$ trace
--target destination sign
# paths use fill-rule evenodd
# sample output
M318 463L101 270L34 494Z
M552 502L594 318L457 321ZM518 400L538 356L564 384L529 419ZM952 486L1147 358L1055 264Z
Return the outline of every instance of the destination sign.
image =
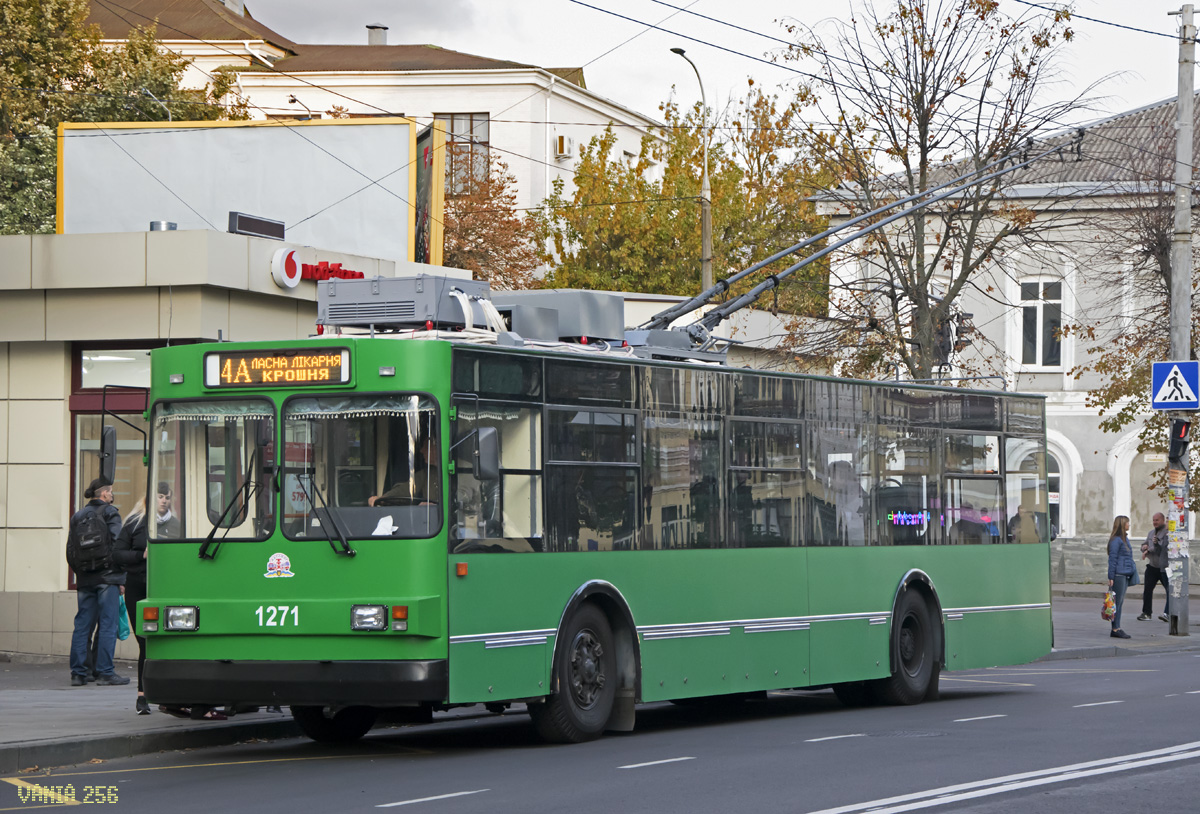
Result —
M332 348L326 349L235 351L209 353L205 355L205 386L209 388L248 387L298 387L343 384L350 382L350 353L348 349Z

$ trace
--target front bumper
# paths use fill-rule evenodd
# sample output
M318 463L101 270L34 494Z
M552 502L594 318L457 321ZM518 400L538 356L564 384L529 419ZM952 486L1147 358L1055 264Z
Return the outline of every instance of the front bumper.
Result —
M448 695L448 664L446 660L362 661L344 661L158 660L152 659L145 662L143 678L146 697L153 703L179 705L222 705L403 706L444 701Z

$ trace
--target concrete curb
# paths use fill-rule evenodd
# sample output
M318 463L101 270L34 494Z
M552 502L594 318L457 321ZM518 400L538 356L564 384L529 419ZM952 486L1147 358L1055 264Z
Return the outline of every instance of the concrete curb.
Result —
M302 733L289 715L283 720L212 724L202 728L50 740L42 742L28 742L0 746L0 773L8 774L31 768L43 768L86 763L93 759L105 760L182 749L230 745L254 739L275 739L295 737Z
M1056 650L1039 659L1035 663L1076 659L1107 658L1121 656L1137 656L1200 651L1200 640L1193 644L1189 643L1170 646L1158 646L1151 648L1145 648L1111 645L1071 648Z

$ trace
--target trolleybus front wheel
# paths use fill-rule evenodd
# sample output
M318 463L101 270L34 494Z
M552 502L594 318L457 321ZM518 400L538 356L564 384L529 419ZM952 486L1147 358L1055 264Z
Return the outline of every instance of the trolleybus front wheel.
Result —
M574 613L561 631L554 666L555 692L543 703L530 705L529 711L537 732L543 739L553 742L580 742L596 738L602 734L612 712L618 676L613 636L607 618L595 605L585 604Z
M877 687L882 701L898 705L911 705L936 696L939 673L940 629L925 597L916 589L906 588L900 596L893 618L896 626L892 641L894 670L889 678L881 680Z
M316 706L291 706L292 716L306 736L315 741L323 743L348 743L358 740L370 730L376 721L377 713L374 708L359 706L347 707L336 711L332 716L326 716L324 707Z

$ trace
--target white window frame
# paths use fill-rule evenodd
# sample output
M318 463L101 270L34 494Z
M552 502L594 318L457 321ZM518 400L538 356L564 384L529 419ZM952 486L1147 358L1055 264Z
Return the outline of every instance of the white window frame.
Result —
M1064 370L1064 352L1066 343L1063 339L1059 340L1058 364L1045 364L1041 361L1045 355L1045 348L1043 340L1045 333L1045 303L1057 303L1059 307L1059 319L1060 327L1064 319L1067 288L1066 280L1060 276L1042 274L1024 277L1017 281L1015 302L1016 310L1016 352L1014 360L1021 372L1060 372ZM1034 356L1036 361L1030 362L1024 360L1025 338L1025 312L1032 307L1037 309ZM1058 300L1048 300L1040 299L1047 283L1061 286ZM1022 289L1024 285L1037 285L1039 300L1023 300Z

